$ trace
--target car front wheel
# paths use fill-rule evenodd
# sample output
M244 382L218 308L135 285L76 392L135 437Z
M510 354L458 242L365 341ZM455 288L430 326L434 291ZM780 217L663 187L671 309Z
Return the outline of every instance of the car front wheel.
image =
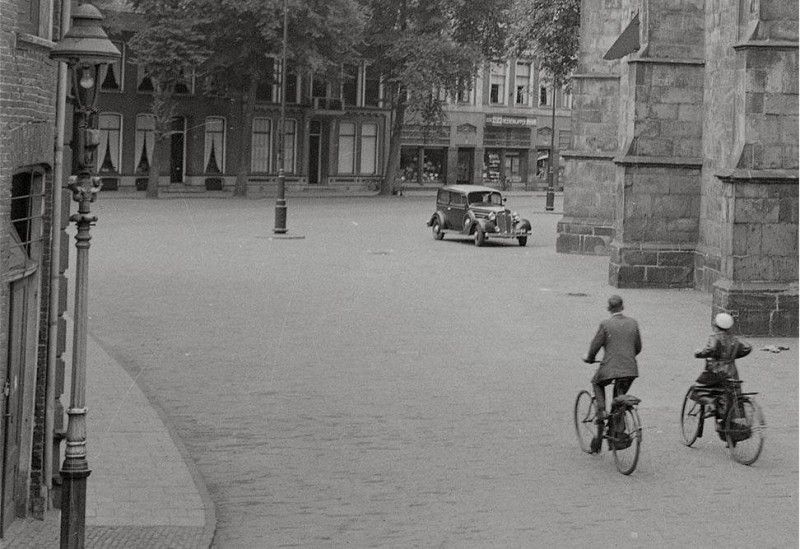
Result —
M485 233L479 224L475 229L474 236L474 241L475 245L480 247L484 244L486 239Z
M432 235L435 240L443 240L444 234L439 221L437 217L434 221L432 225Z
M526 246L527 242L527 236L520 236L522 237L518 237L518 239L519 245L523 247Z

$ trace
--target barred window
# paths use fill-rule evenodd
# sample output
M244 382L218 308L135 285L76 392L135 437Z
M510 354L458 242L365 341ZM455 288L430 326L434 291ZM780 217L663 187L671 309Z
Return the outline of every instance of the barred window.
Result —
M40 259L43 235L42 219L44 208L44 172L40 169L34 169L13 175L12 182L10 212L10 220L13 227L12 238L18 249L23 250L28 260L35 261ZM11 265L11 267L25 267L25 265Z

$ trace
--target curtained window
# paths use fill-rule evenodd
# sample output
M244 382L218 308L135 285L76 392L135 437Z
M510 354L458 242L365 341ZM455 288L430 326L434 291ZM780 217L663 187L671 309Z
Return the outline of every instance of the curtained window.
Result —
M153 156L155 143L155 117L150 114L139 114L136 118L135 149L134 165L136 174L143 174L148 173Z
M339 129L338 166L338 173L343 174L353 174L355 170L355 140L356 136L355 129L355 124L352 122L340 122Z
M375 174L377 167L377 124L371 123L363 123L361 129L360 173L370 175Z
M112 113L101 113L99 116L98 126L99 132L99 143L97 151L97 173L120 173L121 151L121 125L122 119L121 115Z
M207 117L205 124L204 168L205 173L216 174L224 173L225 169L225 119L221 117Z

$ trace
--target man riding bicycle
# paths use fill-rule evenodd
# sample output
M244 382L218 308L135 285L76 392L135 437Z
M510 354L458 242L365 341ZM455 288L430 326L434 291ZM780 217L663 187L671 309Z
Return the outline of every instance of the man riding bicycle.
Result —
M608 310L611 316L601 322L597 332L590 344L589 350L582 360L587 363L594 363L596 355L602 347L604 351L601 363L591 381L596 399L598 431L596 438L592 441L591 448L592 454L600 451L602 441L605 412L605 387L615 381L614 397L626 394L638 374L638 368L636 357L641 351L642 345L637 321L622 314L624 308L622 297L613 294L608 300Z

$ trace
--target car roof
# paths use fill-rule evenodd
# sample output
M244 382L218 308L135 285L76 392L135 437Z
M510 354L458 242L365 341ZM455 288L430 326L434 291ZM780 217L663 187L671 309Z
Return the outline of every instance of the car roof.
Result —
M462 193L477 192L500 192L499 190L491 187L474 185L452 185L443 187L442 190L449 190Z

